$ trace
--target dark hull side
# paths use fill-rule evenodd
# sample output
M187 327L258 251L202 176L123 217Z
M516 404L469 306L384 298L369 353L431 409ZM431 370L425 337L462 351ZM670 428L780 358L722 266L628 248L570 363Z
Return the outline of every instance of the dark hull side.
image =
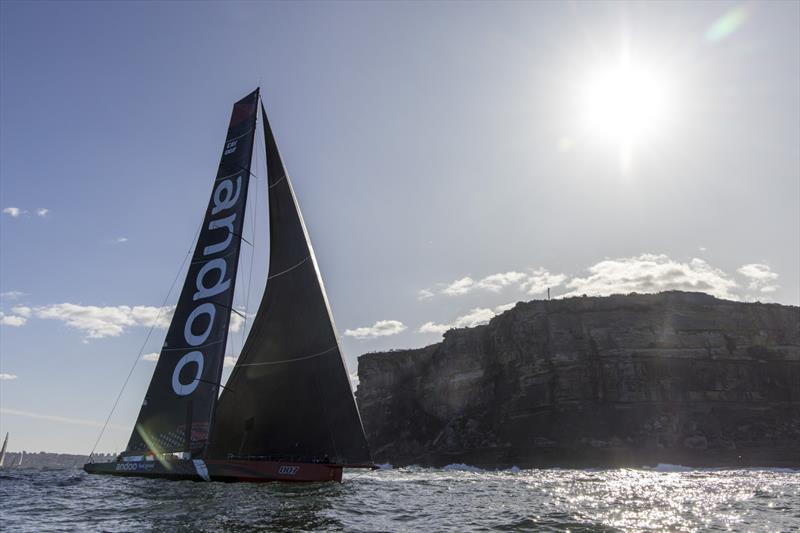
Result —
M204 461L170 460L161 462L157 461L143 461L96 463L86 463L83 468L90 474L159 478L176 480L243 482L267 482L272 481L315 482L332 481L341 482L343 467L339 465L328 464L237 460L208 460Z

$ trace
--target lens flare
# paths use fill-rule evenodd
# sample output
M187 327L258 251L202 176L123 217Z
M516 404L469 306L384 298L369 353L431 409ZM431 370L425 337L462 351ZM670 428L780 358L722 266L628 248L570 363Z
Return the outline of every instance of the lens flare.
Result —
M739 29L746 21L749 15L745 6L740 6L729 11L724 15L718 19L710 26L705 35L706 40L713 43L725 39Z

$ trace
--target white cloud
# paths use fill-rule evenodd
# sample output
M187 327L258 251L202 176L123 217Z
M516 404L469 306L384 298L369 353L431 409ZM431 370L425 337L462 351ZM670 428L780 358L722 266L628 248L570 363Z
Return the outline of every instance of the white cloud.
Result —
M0 325L15 327L19 327L23 326L27 322L26 318L22 316L12 315L8 315L0 311Z
M434 293L428 289L422 289L418 291L417 295L417 299L420 300L424 300L430 298L434 296Z
M87 338L101 338L113 336L118 336L124 332L126 327L140 326L151 327L157 318L156 327L161 328L168 328L174 308L170 307L166 308L159 314L159 308L151 306L87 306L69 303L63 303L34 308L35 315L39 318L59 320L71 327L87 333Z
M174 306L166 306L159 314L159 308L154 306L95 306L66 303L31 308L23 306L14 307L12 311L22 316L3 316L3 324L12 325L24 325L26 317L33 316L42 319L50 319L62 321L68 326L86 332L86 339L94 339L120 336L128 327L151 327L157 319L155 327L162 329L168 328L174 312ZM244 324L244 318L236 313L231 313L229 330L234 333L239 332Z
M19 379L18 378L18 376L14 374L4 373L0 373L0 381L13 380Z
M625 294L630 292L651 293L669 290L679 290L704 292L718 297L735 300L737 296L730 292L737 287L737 283L721 270L712 267L703 260L695 258L686 263L675 261L662 254L643 254L639 256L606 260L597 263L589 268L589 276L584 278L576 277L570 280L565 286L573 290L563 296Z
M142 356L142 359L146 361L153 362L157 362L159 358L160 354L156 352L151 352L153 353L147 353Z
M491 308L475 308L465 315L457 317L453 322L446 324L439 324L432 322L428 322L422 325L418 330L419 333L433 333L442 334L450 329L457 328L472 327L488 323L494 316L510 309L516 305L515 303L510 303Z
M476 282L468 276L455 281L446 286L440 293L451 296L462 295L478 289L487 290L496 293L509 286L515 286L531 295L543 294L548 288L554 288L562 284L568 277L563 274L554 274L543 268L531 269L528 273L515 271L492 274L485 277Z
M128 241L128 238L126 237L118 237L113 241L116 243L124 243Z
M7 207L3 208L2 213L7 214L14 218L18 217L23 214L27 213L28 212L24 210L17 207Z
M25 317L30 317L32 311L30 307L24 306L17 306L12 308L12 311L16 314Z
M36 211L36 215L43 218L47 216L50 211L48 208L37 208Z
M233 312L230 313L229 330L230 332L237 333L241 330L244 325L245 320L240 314ZM238 308L237 310L239 313L246 314L244 308ZM254 317L254 314L247 314L248 318Z
M780 276L776 273L771 271L771 269L768 265L759 263L753 263L742 266L736 271L750 280L748 288L751 290L759 290L763 293L771 293L776 291L779 286L772 283Z
M16 300L25 295L25 293L18 291L13 290L9 291L0 293L0 300Z
M516 302L512 302L506 304L500 305L494 308L496 314L499 314L509 310L515 307L517 303Z
M474 281L471 277L467 276L453 282L442 290L442 293L448 295L460 295L465 294L469 292L473 289Z
M563 274L553 274L543 268L538 268L528 275L521 285L522 289L529 295L538 295L546 292L548 288L554 288L561 285L568 277Z
M511 272L500 273L489 275L477 282L476 287L494 292L499 292L501 289L510 285L520 283L526 279L526 274L514 271L509 271Z
M453 327L472 327L487 323L497 314L494 310L487 308L473 308L468 314L458 317L453 323Z
M384 336L397 335L408 328L402 322L395 320L380 320L370 327L362 327L354 329L349 329L345 330L344 335L356 338L357 339L369 339Z
M449 324L438 324L430 321L423 324L418 330L419 333L433 333L442 334L453 327Z
M778 274L771 271L770 267L765 264L752 263L754 264L750 264L744 265L737 270L741 274L752 279L762 281L770 281L778 278Z

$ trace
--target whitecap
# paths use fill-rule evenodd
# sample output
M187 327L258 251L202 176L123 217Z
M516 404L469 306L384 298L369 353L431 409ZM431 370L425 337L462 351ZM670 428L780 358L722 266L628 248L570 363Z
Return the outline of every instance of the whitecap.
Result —
M651 469L658 472L688 472L694 470L692 467L682 465L665 463L660 463L655 467Z
M476 472L482 472L482 469L474 466L461 463L454 463L445 466L441 469L448 471L455 471Z

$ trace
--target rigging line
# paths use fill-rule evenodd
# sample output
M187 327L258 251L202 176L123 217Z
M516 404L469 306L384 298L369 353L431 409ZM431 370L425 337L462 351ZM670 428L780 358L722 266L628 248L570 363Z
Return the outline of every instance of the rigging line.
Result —
M268 186L269 189L271 189L281 183L286 178L286 174L284 172L284 175L279 179L273 183Z
M217 305L237 314L238 315L244 319L246 315L242 313L236 309L232 306L228 306L221 303L217 303Z
M256 363L250 363L238 364L235 366L239 367L262 366L282 364L311 359L324 355L338 348L338 345L335 345L330 348L322 352L307 356L296 358L277 361L273 361Z
M233 176L237 175L242 171L246 171L249 175L257 180L263 179L261 177L256 175L249 169L239 165L234 165L238 167L238 169L236 172L227 175L216 179L214 183L217 183Z
M198 226L192 244L184 257L180 267L164 299L140 349L120 390L105 421L89 455L89 462L91 462L93 455L116 408L127 385L156 326L170 296L171 295L187 261L195 248L194 244L197 240L203 225L202 221Z
M223 389L228 390L234 393L233 389L231 389L222 384L221 382L219 383L211 381L198 378L194 378L193 382L199 382L208 384L221 387Z
M252 130L252 129L253 128L249 129L244 133L235 137L234 137L227 139L226 138L225 144L226 144L234 140L236 140L249 134Z
M305 263L309 260L311 256L309 255L305 257L305 258L294 265L282 271L272 275L268 276L267 280L269 280L287 273L297 268Z
M255 174L249 169L247 169L243 167L241 167L241 169L247 171L250 176L251 176L257 180L263 179L259 176L258 176Z

